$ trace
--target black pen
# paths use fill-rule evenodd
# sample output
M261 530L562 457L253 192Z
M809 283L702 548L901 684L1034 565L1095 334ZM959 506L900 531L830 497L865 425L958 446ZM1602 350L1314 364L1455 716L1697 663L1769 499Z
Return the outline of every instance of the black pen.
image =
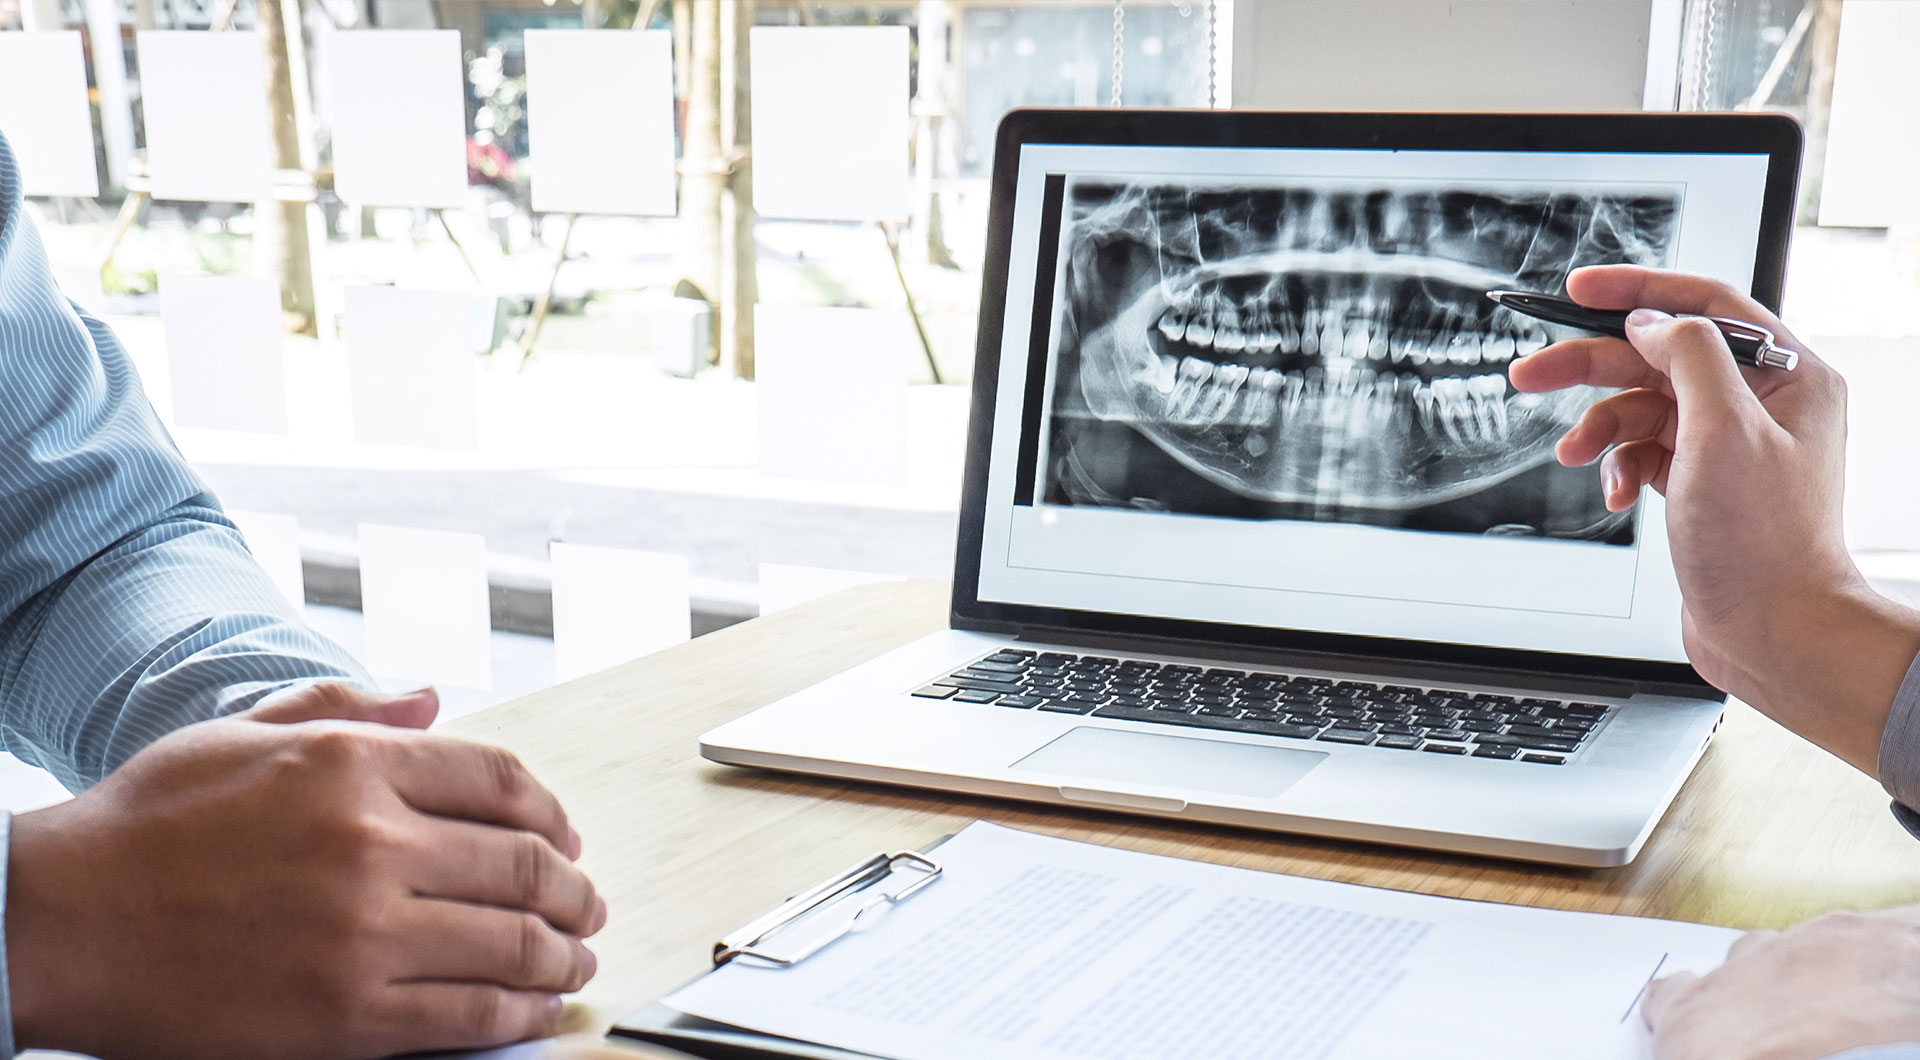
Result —
M1538 319L1625 339L1627 311L1591 309L1563 297L1540 293L1497 290L1487 292L1487 297L1505 308ZM1703 318L1715 324L1725 338L1735 360L1743 365L1791 370L1797 365L1798 352L1775 345L1773 334L1766 328L1736 319L1708 316Z

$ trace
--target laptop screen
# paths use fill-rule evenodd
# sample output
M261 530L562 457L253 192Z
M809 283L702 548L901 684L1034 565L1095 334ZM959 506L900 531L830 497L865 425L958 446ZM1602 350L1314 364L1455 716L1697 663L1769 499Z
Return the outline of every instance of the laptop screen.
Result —
M1492 288L1563 293L1566 274L1580 265L1625 262L1704 273L1746 289L1754 277L1769 175L1769 154L1334 149L1031 143L1020 146L1012 202L995 405L980 527L977 597L981 603L1672 663L1686 660L1661 498L1651 490L1627 513L1606 511L1597 466L1567 470L1552 457L1553 444L1601 392L1519 395L1505 381L1509 363L1574 332L1518 316L1485 299Z

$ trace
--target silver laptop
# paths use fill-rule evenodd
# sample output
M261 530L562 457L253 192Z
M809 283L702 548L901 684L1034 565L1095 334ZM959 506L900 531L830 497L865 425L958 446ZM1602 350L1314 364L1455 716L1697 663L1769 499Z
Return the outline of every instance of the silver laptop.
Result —
M1012 113L999 130L951 626L705 734L701 753L717 762L1240 826L1590 866L1630 862L1696 764L1721 718L1725 699L1687 664L1661 498L1650 491L1624 514L1603 507L1597 468L1560 468L1551 447L1598 392L1518 395L1504 381L1509 363L1571 333L1509 314L1483 297L1492 288L1559 292L1573 267L1622 261L1716 275L1778 306L1801 142L1791 120L1761 115L1403 115L1031 110Z

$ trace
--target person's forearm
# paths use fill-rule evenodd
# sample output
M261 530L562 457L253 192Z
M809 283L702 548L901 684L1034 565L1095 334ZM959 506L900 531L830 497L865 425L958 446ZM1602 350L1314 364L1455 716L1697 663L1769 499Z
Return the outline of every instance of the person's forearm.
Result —
M1756 708L1811 741L1872 776L1878 776L1881 743L1895 694L1920 651L1920 613L1880 596L1862 581L1811 594L1786 603L1768 628L1768 643L1751 646L1752 650L1728 653L1744 677L1738 693Z
M329 679L371 687L371 679L351 656L304 625L247 552L241 538L207 498L199 498L100 553L0 623L0 724L9 751L50 770L72 790L89 786L157 738L181 726L250 707L275 691Z

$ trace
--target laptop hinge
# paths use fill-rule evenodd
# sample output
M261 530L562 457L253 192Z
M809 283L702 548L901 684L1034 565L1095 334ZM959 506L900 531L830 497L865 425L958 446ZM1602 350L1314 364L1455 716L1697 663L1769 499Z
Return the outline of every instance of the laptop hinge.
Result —
M1379 656L1250 647L1167 638L1097 634L1030 628L1016 635L1018 640L1123 653L1130 651L1188 656L1226 663L1333 670L1416 683L1454 682L1523 689L1627 698L1637 694L1672 695L1690 699L1715 698L1709 688L1512 668L1496 668Z

